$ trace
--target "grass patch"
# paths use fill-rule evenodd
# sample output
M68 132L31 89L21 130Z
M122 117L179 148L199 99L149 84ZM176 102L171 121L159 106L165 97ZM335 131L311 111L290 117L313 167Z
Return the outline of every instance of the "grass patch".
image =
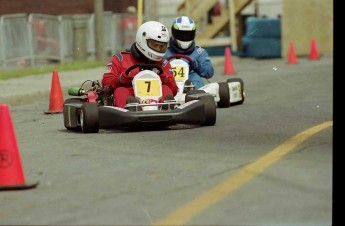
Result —
M64 71L70 71L87 69L105 66L108 63L105 61L91 61L93 62L87 61L75 61L71 63L69 63L52 65L48 65L40 66L33 68L24 68L11 70L5 71L7 70L1 70L0 68L0 80L7 80L7 79L23 77L31 75L37 75L49 73L53 71L53 70Z

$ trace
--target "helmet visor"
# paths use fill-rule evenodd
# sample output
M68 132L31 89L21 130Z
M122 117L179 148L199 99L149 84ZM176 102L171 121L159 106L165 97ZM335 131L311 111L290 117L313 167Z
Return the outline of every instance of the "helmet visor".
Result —
M147 39L147 44L149 47L150 48L155 51L161 53L165 53L167 49L168 43L158 41L151 39Z
M194 40L195 36L195 30L189 31L184 30L180 30L172 29L172 34L175 39L182 41L190 41Z

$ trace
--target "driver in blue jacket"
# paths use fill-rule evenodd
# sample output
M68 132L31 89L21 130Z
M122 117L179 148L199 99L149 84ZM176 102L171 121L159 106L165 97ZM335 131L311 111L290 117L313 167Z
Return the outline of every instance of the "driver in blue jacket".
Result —
M171 30L172 35L169 41L169 46L165 55L165 58L175 54L181 54L189 56L192 60L192 62L188 62L190 67L189 75L189 79L193 84L196 90L204 85L204 81L203 78L208 79L214 76L214 68L212 63L206 50L199 46L195 44L196 25L192 19L186 16L182 16L175 19L172 25Z

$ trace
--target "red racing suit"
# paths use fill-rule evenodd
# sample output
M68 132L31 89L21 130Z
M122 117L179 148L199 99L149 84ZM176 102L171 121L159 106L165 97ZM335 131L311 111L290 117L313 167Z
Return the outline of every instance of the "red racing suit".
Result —
M113 56L110 60L106 67L106 71L103 75L102 82L103 87L109 86L109 90L108 93L114 93L114 105L122 108L126 105L126 101L129 96L134 96L134 91L132 86L131 79L139 72L139 68L134 69L126 76L125 71L131 66L135 64L148 64L147 60L145 60L144 56L138 53L133 55L133 45L131 49L132 52L121 52ZM151 61L150 63L158 65L162 67L163 73L159 75L161 79L162 83L162 97L160 101L161 102L164 100L166 95L171 94L174 96L177 94L178 88L173 75L170 63L164 59L158 62Z

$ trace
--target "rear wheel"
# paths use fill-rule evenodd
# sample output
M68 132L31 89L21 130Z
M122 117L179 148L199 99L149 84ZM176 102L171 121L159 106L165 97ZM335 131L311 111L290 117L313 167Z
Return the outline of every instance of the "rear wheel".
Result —
M239 104L243 104L243 103L245 99L244 84L243 80L240 78L230 78L225 82L230 83L235 82L239 82L240 84L241 91L240 91L242 96L242 100L236 103L233 104L235 105Z
M225 108L230 106L230 96L229 87L227 82L222 82L217 84L219 84L219 95L220 99L217 105L220 108Z
M94 103L86 103L81 106L80 119L81 128L82 132L87 133L98 133L99 129L99 118L98 105Z
M201 125L206 126L211 126L215 125L216 121L216 106L215 101L213 96L209 95L207 95L199 97L199 99L205 102L204 108L205 114L205 122Z
M76 103L82 103L83 101L83 99L81 98L69 98L64 101L64 106L65 104Z
M63 109L64 125L67 130L75 131L79 131L82 129L79 126L75 127L70 127L67 122L68 121L67 119L71 120L70 118L73 116L77 118L79 116L72 114L72 116L71 116L68 108L64 106L67 104L79 104L83 103L83 99L81 98L69 98L65 100L63 105Z

